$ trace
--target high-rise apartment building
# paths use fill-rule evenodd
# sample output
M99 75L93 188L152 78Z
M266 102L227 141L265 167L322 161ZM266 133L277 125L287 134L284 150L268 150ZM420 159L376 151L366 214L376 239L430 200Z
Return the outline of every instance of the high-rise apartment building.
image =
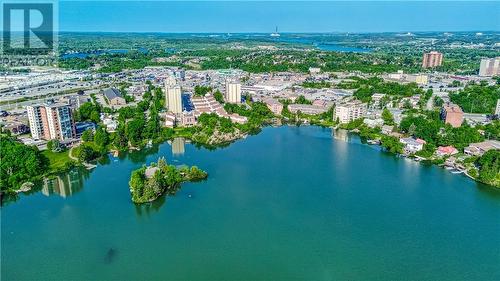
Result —
M441 110L441 117L445 122L446 123L451 125L451 126L456 128L461 126L463 122L464 118L463 116L464 114L462 110L458 105L450 103L443 105L442 109Z
M165 81L165 92L167 109L175 114L181 114L182 112L182 98L181 87L176 83L174 78L170 77Z
M27 106L28 117L30 125L31 134L34 139L43 139L47 140L56 139L61 141L77 137L76 136L76 130L70 107L66 104L58 103L50 103L48 104Z
M424 68L430 68L437 67L442 65L443 58L443 54L439 52L433 51L432 51L428 53L424 53L423 57L422 66Z
M494 58L482 59L480 65L479 75L482 76L493 76L500 75L500 57L498 57Z
M226 81L225 97L225 101L229 103L241 103L241 85L239 82L231 81L227 80L229 81Z

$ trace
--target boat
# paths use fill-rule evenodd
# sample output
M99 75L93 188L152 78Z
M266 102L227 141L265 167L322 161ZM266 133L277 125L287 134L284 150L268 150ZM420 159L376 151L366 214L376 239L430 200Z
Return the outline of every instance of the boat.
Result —
M373 145L379 145L380 143L380 141L378 140L367 140L367 143Z

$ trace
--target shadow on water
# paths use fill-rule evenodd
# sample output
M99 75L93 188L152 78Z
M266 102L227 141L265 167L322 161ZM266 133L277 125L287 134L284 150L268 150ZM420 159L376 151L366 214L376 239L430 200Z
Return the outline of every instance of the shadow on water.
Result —
M115 248L111 247L112 248L109 248L104 257L104 263L106 264L110 264L115 260L118 253L118 252Z

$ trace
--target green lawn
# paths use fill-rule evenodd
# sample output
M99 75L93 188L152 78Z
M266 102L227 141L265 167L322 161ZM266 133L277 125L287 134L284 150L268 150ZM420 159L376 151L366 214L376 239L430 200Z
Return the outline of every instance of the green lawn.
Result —
M50 168L51 172L55 172L64 170L67 166L66 165L66 163L73 161L69 158L68 152L69 154L69 150L57 153L49 150L46 150L42 152L49 160L50 162Z

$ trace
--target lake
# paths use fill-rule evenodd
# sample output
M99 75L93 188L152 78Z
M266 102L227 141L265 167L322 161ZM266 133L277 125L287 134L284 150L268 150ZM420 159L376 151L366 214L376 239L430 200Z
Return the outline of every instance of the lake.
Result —
M331 129L316 127L267 127L260 134L213 151L198 148L179 139L142 152L135 152L100 165L90 173L78 171L62 175L40 187L41 191L21 198L2 207L1 252L1 280L454 280L500 280L500 192L435 166L429 166L383 152L376 147L362 144L358 138L347 134L333 134ZM131 203L128 182L131 170L157 160L161 155L171 164L197 165L209 173L209 178L204 182L182 184L182 189L174 196L163 197L152 204L137 206Z

